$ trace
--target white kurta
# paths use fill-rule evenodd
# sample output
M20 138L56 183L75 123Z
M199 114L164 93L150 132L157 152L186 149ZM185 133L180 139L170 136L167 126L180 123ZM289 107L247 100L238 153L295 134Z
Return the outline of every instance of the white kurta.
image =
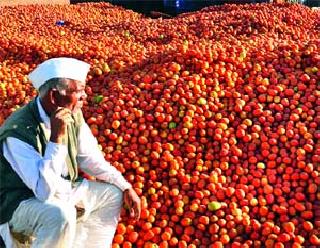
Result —
M70 181L66 180L62 177L68 175L68 169L65 160L67 153L67 146L50 142L47 144L44 156L40 154L30 145L15 138L9 137L3 142L3 150L4 156L10 164L13 169L20 177L23 181L34 193L37 198L42 201L50 200L52 198L56 198L76 204L83 195L88 187L88 181L84 180L76 189L73 189ZM113 184L123 191L131 187L131 184L127 182L120 172L108 162L105 160L103 155L99 148L96 140L87 124L84 121L79 132L78 142L77 161L81 169L90 175L94 176L98 179L108 183ZM41 119L43 120L46 129L45 132L49 141L51 131L50 122L50 118L46 114L41 105L39 98L37 98L37 103ZM6 235L1 230L7 230L7 223L0 225L0 234L2 237Z

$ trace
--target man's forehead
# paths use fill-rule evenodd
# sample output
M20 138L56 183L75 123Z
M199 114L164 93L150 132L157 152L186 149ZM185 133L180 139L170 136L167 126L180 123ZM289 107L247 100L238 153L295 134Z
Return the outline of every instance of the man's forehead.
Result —
M81 88L85 87L86 83L82 81L72 79L64 78L63 77L63 81L69 85L70 87L75 88Z

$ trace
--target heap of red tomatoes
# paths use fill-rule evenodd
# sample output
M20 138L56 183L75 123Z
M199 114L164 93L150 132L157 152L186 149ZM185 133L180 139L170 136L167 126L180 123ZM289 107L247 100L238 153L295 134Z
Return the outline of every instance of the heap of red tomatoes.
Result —
M116 232L113 247L204 247L295 247L319 247L320 208L319 175L320 153L320 12L303 6L286 4L228 5L206 8L198 12L186 13L172 19L150 19L134 12L105 3L66 5L4 7L0 9L0 124L13 111L30 100L36 93L27 80L27 75L37 64L51 57L68 56L84 60L91 64L87 87L88 101L84 108L84 115L106 158L126 176L141 197L143 206L141 220L135 221L123 217Z

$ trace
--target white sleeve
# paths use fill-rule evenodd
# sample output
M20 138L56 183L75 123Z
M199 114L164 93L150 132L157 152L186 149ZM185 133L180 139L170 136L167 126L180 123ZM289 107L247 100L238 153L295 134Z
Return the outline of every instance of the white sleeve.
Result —
M10 164L12 168L19 176L26 185L26 186L32 190L37 198L42 201L47 200L55 195L65 200L69 199L71 191L71 183L61 177L61 173L64 165L65 165L65 160L67 153L67 146L58 144L52 142L48 142L45 152L43 157L30 145L18 139L9 136L3 143L3 155Z
M97 141L92 134L90 129L88 125L84 122L80 129L77 159L79 166L82 170L90 175L95 177L98 179L106 182L115 185L123 191L127 189L132 187L130 183L126 181L120 171L119 171L108 162L105 159L102 153L98 147Z

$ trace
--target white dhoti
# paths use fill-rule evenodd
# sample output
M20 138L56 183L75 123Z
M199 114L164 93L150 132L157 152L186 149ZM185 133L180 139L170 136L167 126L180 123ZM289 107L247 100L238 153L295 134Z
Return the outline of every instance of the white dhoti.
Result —
M80 199L77 199L77 206L83 207L85 211L84 215L76 219L77 212L73 202L68 202L57 199L52 199L48 201L42 202L34 198L22 202L14 213L9 223L10 229L14 232L35 236L35 240L32 244L32 248L96 248L111 247L113 238L117 227L119 216L122 205L122 191L114 185L97 182L88 182L88 186L81 193Z

